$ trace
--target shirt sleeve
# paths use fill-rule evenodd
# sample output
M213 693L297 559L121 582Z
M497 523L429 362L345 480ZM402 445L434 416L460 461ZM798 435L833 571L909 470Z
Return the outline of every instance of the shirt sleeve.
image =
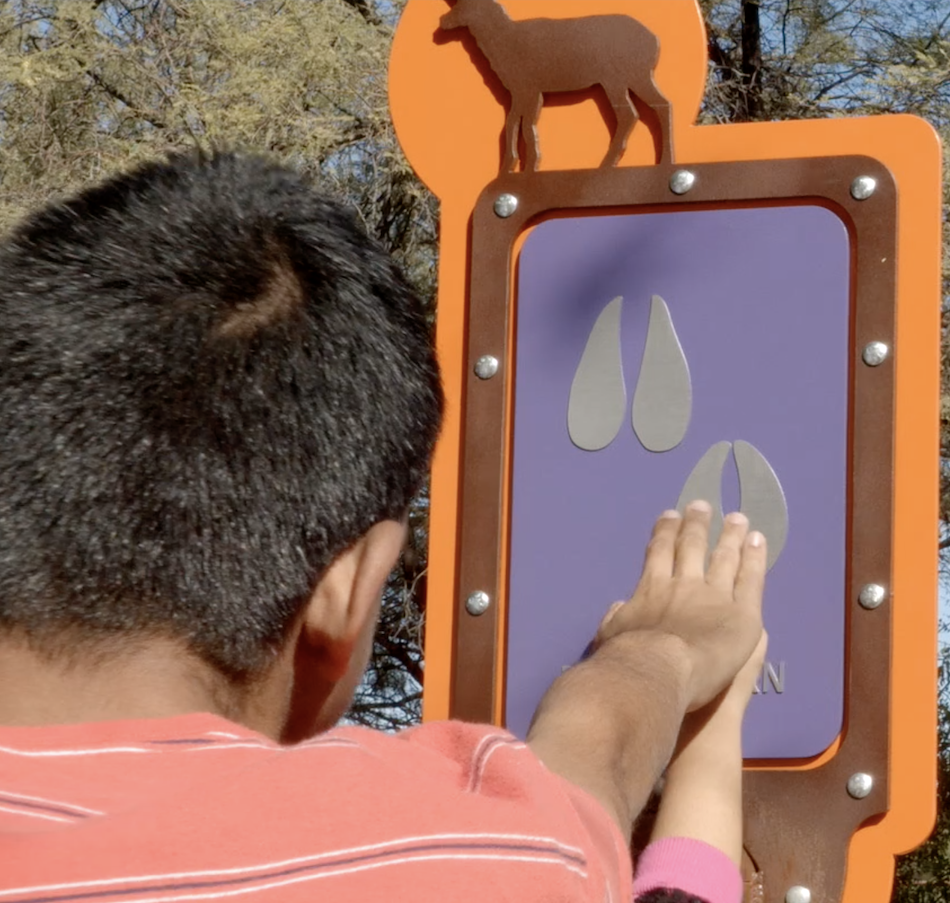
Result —
M685 902L695 899L708 903L741 903L743 895L743 882L738 868L723 852L701 841L689 838L664 838L649 845L638 859L633 886L633 900L651 903L651 892L661 890L680 891L681 895L672 899Z
M450 722L432 722L403 732L401 738L436 751L458 767L453 820L473 818L478 825L534 838L533 842L549 842L564 855L577 857L573 867L582 878L584 899L617 903L632 900L632 863L628 844L614 820L594 797L547 769L526 743L497 727ZM537 886L522 895L515 894L514 899L567 899L563 879L554 898Z

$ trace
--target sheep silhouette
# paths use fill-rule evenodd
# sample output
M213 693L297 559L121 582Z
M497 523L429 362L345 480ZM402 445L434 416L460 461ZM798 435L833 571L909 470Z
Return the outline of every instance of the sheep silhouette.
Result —
M659 39L637 20L625 15L603 15L570 19L541 18L513 21L495 0L457 0L440 21L442 31L466 28L500 82L512 97L506 123L502 172L513 172L519 160L519 139L525 143L524 170L536 171L540 160L537 123L546 95L583 91L600 86L615 114L616 122L602 166L615 166L621 158L632 130L640 119L634 96L654 110L661 126L660 163L673 163L671 105L654 83L653 72L659 56Z

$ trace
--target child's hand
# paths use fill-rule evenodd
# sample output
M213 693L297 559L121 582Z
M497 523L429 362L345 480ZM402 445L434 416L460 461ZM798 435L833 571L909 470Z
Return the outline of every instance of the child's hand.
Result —
M744 714L747 705L754 691L757 679L761 674L763 668L768 642L768 635L764 629L762 635L755 649L749 659L736 676L731 684L723 694L720 705L733 708L740 715Z
M680 733L675 754L667 769L660 805L651 835L652 842L667 837L686 837L700 840L726 854L738 868L742 860L742 754L741 731L744 713L763 665L768 639L763 631L755 650L726 690L706 707L687 716Z
M718 748L721 744L730 742L727 738L738 735L747 706L756 686L756 681L761 674L767 649L768 634L763 630L759 641L751 656L736 676L729 687L706 707L687 716L681 729L674 761L691 749L690 756L706 755L712 749Z
M666 837L685 837L699 840L722 851L738 866L742 857L742 766L741 729L745 710L763 666L768 638L758 622L758 639L751 654L726 688L708 704L688 715L682 725L675 753L666 772L665 786L651 837L654 841ZM732 531L733 554L744 537L748 522L743 518L727 519L727 530ZM601 627L599 637L608 634L615 620L631 610L631 603L613 606ZM721 541L713 558L714 570L722 567L724 554L730 549L727 543ZM749 649L756 637L754 625L747 645L741 646L732 638L732 653ZM640 601L635 595L633 605Z

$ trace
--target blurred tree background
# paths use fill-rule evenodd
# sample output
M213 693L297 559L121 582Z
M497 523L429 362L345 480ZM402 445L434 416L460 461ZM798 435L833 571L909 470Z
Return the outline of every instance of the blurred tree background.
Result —
M386 73L389 44L405 0L0 0L0 234L28 209L104 175L173 149L220 146L265 149L308 173L354 208L366 226L397 258L430 306L434 297L437 250L437 205L409 168L396 143L387 110ZM948 139L950 127L950 0L700 0L708 26L709 80L702 121L715 123L906 112L926 117ZM350 713L350 719L386 730L413 723L421 716L428 499L424 494L412 509L410 535L404 555L387 588L372 665ZM941 656L940 821L930 842L900 862L894 899L900 903L950 903L950 662L946 648ZM941 424L944 467L940 525L942 550L950 549L950 395L946 365Z
M396 142L388 112L386 73L390 42L403 3L396 0L51 0L47 2L0 0L0 234L27 210L103 176L170 151L199 147L241 147L265 150L299 168L353 207L367 230L389 249L430 306L434 298L437 204L411 172ZM379 728L394 728L418 721L421 714L422 637L425 588L427 501L424 496L413 507L408 548L388 586L371 666L349 716L354 720Z

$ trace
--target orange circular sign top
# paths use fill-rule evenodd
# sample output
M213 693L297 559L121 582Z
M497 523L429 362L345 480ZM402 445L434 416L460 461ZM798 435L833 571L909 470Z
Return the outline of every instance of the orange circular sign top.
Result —
M443 0L416 0L407 4L397 31L390 60L391 112L400 143L419 177L441 198L464 195L472 198L499 173L507 94L463 29L444 31L439 21L452 7ZM660 40L660 57L653 76L657 86L674 108L674 133L685 131L696 119L704 93L706 78L706 32L696 0L654 0L637 5L636 18ZM609 144L609 127L594 98L577 103L545 103L538 125L542 170L598 167ZM570 18L609 14L630 15L630 0L561 0L544 5L543 14L549 18ZM655 162L653 140L648 128L635 127L621 165L643 165ZM504 7L513 21L539 16L538 0L509 0ZM590 140L576 141L577 134L590 135Z

